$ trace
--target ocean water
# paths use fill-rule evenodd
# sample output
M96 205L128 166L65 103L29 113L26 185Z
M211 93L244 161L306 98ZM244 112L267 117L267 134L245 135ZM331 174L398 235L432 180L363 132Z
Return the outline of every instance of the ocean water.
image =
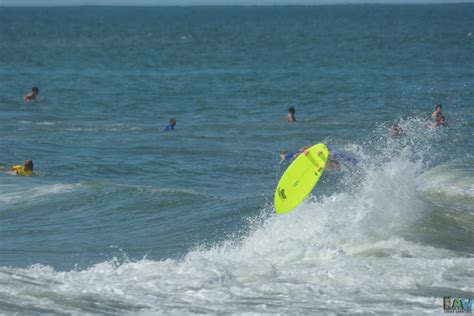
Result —
M34 160L37 177L20 177L0 173L0 314L189 314L193 313L292 314L404 314L443 313L443 296L474 297L474 92L474 4L455 5L268 7L129 8L125 7L0 8L0 163L4 168L27 159ZM287 216L275 216L273 209L273 191L287 164L279 162L278 154L321 141L358 159L358 165L343 164L341 171L327 171L307 201ZM431 129L430 115L436 103L442 103L449 126ZM45 103L25 103L21 98L36 84ZM403 128L403 136L392 138L389 127L396 122ZM287 107L295 106L297 123L286 123ZM171 116L178 120L174 132L162 132Z

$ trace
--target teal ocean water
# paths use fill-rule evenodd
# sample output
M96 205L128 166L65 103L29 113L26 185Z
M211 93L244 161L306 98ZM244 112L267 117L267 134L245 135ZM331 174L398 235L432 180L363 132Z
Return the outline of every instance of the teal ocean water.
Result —
M455 5L275 7L222 7L154 8L126 7L0 8L0 163L4 168L32 158L37 176L24 178L0 173L0 314L188 314L193 313L300 314L443 313L442 296L474 297L474 122L474 4ZM279 154L321 141L358 159L358 165L343 164L341 171L326 171L310 198L289 215L275 216L273 209L273 191L287 164L279 162ZM448 126L432 129L430 116L436 103L442 103ZM24 102L22 98L35 84L40 90L41 103ZM287 107L295 106L297 123L286 123ZM396 123L403 128L403 136L392 137L389 128ZM174 132L162 131L172 117L178 121Z

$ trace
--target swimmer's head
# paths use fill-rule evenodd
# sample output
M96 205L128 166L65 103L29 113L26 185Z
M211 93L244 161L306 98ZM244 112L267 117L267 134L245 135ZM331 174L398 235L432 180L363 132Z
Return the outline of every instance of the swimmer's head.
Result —
M292 114L295 114L296 111L294 107L292 105L289 109L288 107L288 112Z
M39 94L39 88L35 86L32 88L32 92L35 94Z
M391 132L393 136L400 136L404 134L404 132L400 125L396 123L394 124L393 124L391 128Z
M175 126L176 124L176 119L172 118L169 120L169 122L171 126Z
M438 103L437 105L436 103L435 110L442 110L442 104Z
M25 160L23 166L25 170L25 171L29 170L33 171L34 167L34 165L32 161L30 160Z

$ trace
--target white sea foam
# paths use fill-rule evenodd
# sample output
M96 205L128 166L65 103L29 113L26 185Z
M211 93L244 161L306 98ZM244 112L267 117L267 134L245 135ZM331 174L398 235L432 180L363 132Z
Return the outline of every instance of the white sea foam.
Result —
M9 192L4 193L0 195L0 203L5 203L26 202L30 201L35 200L42 197L53 194L61 194L67 192L73 191L78 185L72 184L53 184L49 185L41 185L24 189L20 188L16 186L12 190L8 190Z
M51 126L56 124L54 122L46 121L41 121L43 122L39 122L35 123L38 125Z
M378 145L379 154L371 155L360 147L354 146L347 147L356 152L361 161L356 174L348 172L343 176L345 185L325 196L316 196L306 201L293 212L283 216L275 216L270 208L262 210L260 216L250 219L248 231L210 247L201 246L190 251L181 259L154 260L144 259L134 262L116 259L99 263L86 269L63 272L39 265L24 269L14 268L0 268L0 298L5 302L15 302L12 312L30 312L83 314L102 313L136 314L245 313L313 314L400 313L405 314L442 313L442 296L451 295L471 297L474 292L474 258L455 251L455 244L473 242L457 238L452 249L416 240L417 232L431 215L419 193L417 178L425 168L422 157L418 152L425 142L414 139L400 140L401 144L393 144L394 140L387 139L387 145Z
M449 162L433 168L421 175L418 180L420 190L435 194L440 194L450 196L454 198L459 197L466 197L474 198L474 158L463 159Z

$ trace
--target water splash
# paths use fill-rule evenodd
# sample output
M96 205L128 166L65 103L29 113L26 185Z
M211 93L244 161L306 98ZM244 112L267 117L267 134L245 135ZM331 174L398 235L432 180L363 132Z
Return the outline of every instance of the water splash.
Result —
M414 118L403 121L406 134L398 138L390 137L388 124L382 124L363 145L350 144L343 147L360 158L359 166L344 168L339 175L328 173L325 184L333 190L322 195L317 192L293 212L283 216L274 215L270 204L257 216L249 218L247 229L221 243L208 246L201 245L190 251L182 259L157 261L146 259L131 262L126 255L96 264L86 269L61 272L46 266L36 265L25 269L11 268L0 268L0 280L4 285L0 293L0 309L13 313L131 313L135 314L168 313L324 313L335 308L338 313L431 313L441 310L441 297L452 293L472 296L474 258L444 243L436 243L432 234L426 243L421 229L433 215L433 211L419 187L418 176L429 168L435 155L432 144L443 139L442 130L427 129L422 121ZM468 235L458 235L457 243L473 243ZM461 224L456 229L466 229ZM23 297L20 303L15 297Z

